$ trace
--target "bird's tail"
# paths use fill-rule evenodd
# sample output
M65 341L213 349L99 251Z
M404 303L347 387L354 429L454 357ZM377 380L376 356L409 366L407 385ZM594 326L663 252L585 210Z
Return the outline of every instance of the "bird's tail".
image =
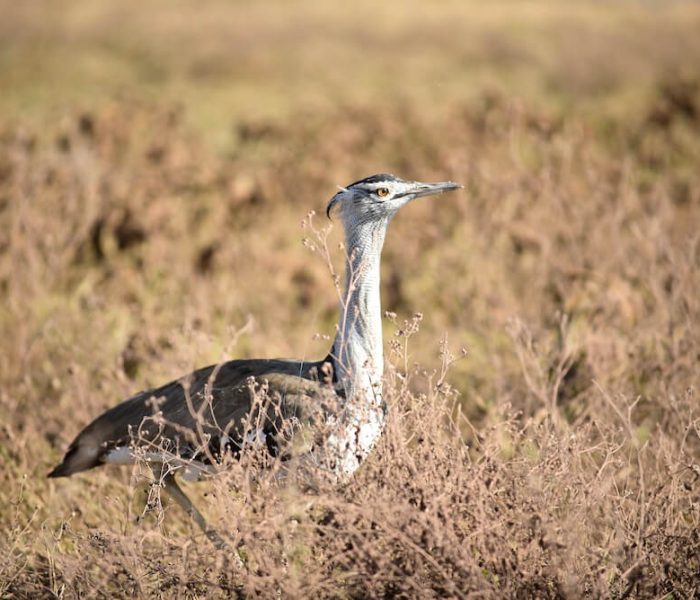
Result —
M97 448L87 445L78 443L74 443L67 452L62 462L47 475L48 478L68 477L78 472L93 468L101 464Z

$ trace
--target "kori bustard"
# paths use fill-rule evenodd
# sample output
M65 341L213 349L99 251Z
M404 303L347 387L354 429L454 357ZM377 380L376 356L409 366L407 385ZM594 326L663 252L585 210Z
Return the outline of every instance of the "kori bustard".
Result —
M213 471L226 454L236 457L248 446L255 446L283 459L295 428L311 421L324 432L306 452L314 465L340 481L355 473L382 433L387 409L382 398L383 355L380 292L380 257L387 228L396 211L414 199L456 189L462 186L451 182L425 183L404 180L389 174L377 174L352 183L334 195L327 206L328 217L335 210L342 220L346 243L345 283L336 335L327 358L316 362L263 359L236 360L200 369L187 376L154 389L143 391L103 413L80 432L68 449L62 463L49 473L48 477L64 477L105 464L132 464L139 459L149 462L166 490L195 520L209 538L219 545L221 541L173 478L179 471L185 479L195 479ZM265 401L260 402L260 387L264 390Z

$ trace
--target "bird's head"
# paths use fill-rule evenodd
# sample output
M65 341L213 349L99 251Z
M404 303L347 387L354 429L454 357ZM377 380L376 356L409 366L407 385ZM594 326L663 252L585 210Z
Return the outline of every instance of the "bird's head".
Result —
M422 197L441 193L463 187L458 184L451 182L425 183L405 180L390 174L383 173L365 178L350 184L339 191L330 201L327 207L327 214L330 218L332 210L337 210L346 226L378 221L388 221L403 206L412 200Z

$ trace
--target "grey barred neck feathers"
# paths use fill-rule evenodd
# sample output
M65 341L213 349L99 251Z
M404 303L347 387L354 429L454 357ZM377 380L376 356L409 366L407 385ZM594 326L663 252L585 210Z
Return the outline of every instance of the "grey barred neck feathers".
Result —
M337 334L333 347L336 354L335 367L344 385L347 398L358 393L365 395L376 394L383 371L383 363L380 292L380 257L388 224L398 210L413 199L459 188L460 186L451 182L427 183L405 180L388 173L380 173L354 182L340 189L329 202L326 213L330 216L334 208L340 214L345 232L347 257L344 295L342 299Z

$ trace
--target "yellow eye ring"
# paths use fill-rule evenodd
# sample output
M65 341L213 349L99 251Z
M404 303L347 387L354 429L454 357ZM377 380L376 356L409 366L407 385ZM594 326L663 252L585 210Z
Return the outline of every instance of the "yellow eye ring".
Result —
M381 197L385 197L389 194L389 190L386 188L380 188L376 190L376 192L377 196Z

